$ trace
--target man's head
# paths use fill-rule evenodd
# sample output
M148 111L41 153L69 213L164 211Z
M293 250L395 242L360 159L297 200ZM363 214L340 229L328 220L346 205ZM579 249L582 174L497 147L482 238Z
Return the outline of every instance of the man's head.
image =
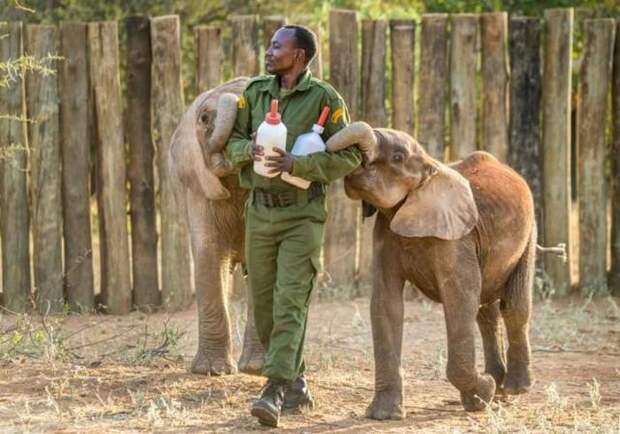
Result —
M285 25L276 31L272 37L270 45L265 54L265 68L268 73L279 75L292 71L298 70L300 71L304 70L314 57L317 50L317 39L315 34L306 27L298 25Z

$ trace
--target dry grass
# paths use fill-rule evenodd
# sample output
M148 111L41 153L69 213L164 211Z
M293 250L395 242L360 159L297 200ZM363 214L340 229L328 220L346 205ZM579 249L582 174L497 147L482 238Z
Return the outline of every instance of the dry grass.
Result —
M306 351L311 385L319 406L311 412L284 416L281 432L587 432L620 433L620 311L614 299L604 299L547 301L536 304L532 329L533 365L536 382L530 394L514 397L500 397L484 412L473 414L462 411L456 390L445 380L445 329L441 306L422 300L407 302L403 362L406 385L405 406L409 414L404 421L377 422L364 418L364 411L373 394L373 369L371 335L367 299L313 304ZM141 431L174 432L225 431L232 432L265 431L249 415L248 409L262 383L262 379L241 374L227 377L203 377L186 372L196 343L196 316L193 310L172 315L135 313L125 317L99 316L19 317L3 315L0 321L0 432L130 432ZM231 309L237 316L245 309L238 303Z

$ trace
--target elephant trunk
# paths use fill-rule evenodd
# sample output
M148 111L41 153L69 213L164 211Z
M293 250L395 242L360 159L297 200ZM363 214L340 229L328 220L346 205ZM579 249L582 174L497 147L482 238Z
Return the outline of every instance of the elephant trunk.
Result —
M209 139L207 149L209 154L210 154L222 151L230 135L235 122L237 110L237 96L231 93L224 93L219 98L217 104L217 112L214 124L214 129Z
M375 150L377 146L377 140L374 132L371 126L364 122L359 121L351 124L334 135L327 141L326 146L328 150L333 152L341 150L356 144L369 160L371 155Z
M218 97L216 115L211 126L210 124L209 107L204 107L199 109L197 114L196 123L196 132L197 138L205 153L204 157L208 166L216 176L221 177L226 176L232 173L234 169L224 156L223 151L234 125L237 111L237 96L231 93L224 93Z

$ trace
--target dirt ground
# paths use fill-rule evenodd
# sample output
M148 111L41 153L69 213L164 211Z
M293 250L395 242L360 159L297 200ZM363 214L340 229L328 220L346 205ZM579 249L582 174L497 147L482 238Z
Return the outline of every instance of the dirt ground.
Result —
M310 384L318 405L313 411L283 416L280 432L589 432L620 433L620 311L617 299L602 298L591 301L582 299L536 302L532 326L532 366L536 381L530 393L516 397L498 397L485 412L465 413L460 405L458 392L445 380L446 345L442 306L420 299L407 302L403 361L406 420L382 422L366 419L363 413L373 394L373 362L368 300L313 302L309 324L309 336L306 349ZM187 369L196 345L196 307L172 315L135 313L125 317L68 315L53 318L0 316L0 432L176 432L235 432L266 431L249 414L249 408L264 379L240 374L223 377L208 377L190 374ZM236 320L235 342L241 341L243 303L233 303L230 308Z

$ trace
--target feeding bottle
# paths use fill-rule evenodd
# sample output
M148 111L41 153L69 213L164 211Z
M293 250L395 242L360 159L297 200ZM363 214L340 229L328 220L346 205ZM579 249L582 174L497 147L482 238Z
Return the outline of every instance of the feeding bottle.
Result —
M256 136L256 144L263 147L264 153L260 161L254 161L254 171L258 174L267 177L276 177L281 172L272 173L268 173L270 169L264 165L268 156L273 156L278 154L274 151L275 146L285 151L286 147L287 129L281 120L281 116L278 112L278 100L271 100L271 110L266 114L265 120L259 126Z
M327 118L329 111L329 107L325 106L322 110L317 123L312 126L312 131L298 136L293 146L291 153L298 156L308 155L313 153L325 151L326 147L321 137L321 135L324 130L323 126ZM310 186L311 182L301 178L292 176L288 173L282 173L281 178L285 181L302 189L306 189Z

